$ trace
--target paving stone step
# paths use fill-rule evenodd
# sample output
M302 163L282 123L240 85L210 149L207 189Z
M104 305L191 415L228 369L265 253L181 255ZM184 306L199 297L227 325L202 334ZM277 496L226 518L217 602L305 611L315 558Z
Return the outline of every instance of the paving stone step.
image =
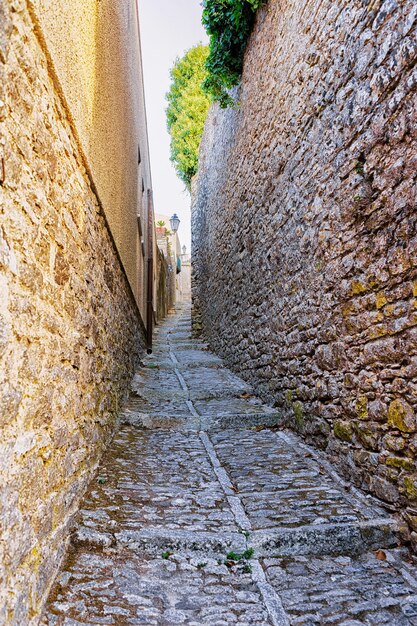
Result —
M160 429L170 430L174 429L181 430L195 430L214 431L231 428L240 429L246 428L250 429L258 427L275 427L280 418L279 414L274 411L267 413L261 411L257 412L222 414L196 417L185 412L187 407L186 402L179 402L171 407L163 407L159 410L155 407L150 407L146 412L137 410L133 407L126 408L120 415L121 424L129 424L137 427L151 430Z
M399 545L399 530L396 521L388 518L383 518L353 523L349 523L308 525L290 529L273 528L268 531L259 530L253 531L248 541L248 545L254 548L255 554L259 557L271 556L352 555L359 554L370 549L392 548Z
M252 548L256 557L311 556L334 555L355 555L371 549L393 548L399 545L397 522L384 518L359 523L333 524L304 526L294 529L272 529L268 531L255 531L245 534L237 532L224 532L220 533L171 529L149 526L139 530L124 530L112 532L97 531L85 526L78 526L72 536L73 545L88 546L98 548L128 548L137 552L148 552L152 554L167 550L177 553L192 552L220 557L230 550L238 552Z

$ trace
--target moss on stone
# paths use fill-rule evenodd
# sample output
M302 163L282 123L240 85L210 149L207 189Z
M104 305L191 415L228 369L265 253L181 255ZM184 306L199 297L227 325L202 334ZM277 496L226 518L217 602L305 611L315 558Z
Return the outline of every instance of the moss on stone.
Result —
M352 441L353 433L353 429L351 423L347 421L341 420L337 420L334 424L333 428L334 436L343 441L350 442Z
M362 283L358 281L354 281L351 285L351 291L352 295L360 295L366 292L367 290L367 286Z
M384 292L380 291L382 292L377 293L376 296L376 308L379 309L383 307L387 302Z
M293 398L293 391L291 390L287 390L285 394L285 398L288 403L291 403Z
M378 442L378 436L376 432L365 424L359 423L355 423L355 432L358 439L363 446L366 450L377 451L379 447Z
M384 444L388 449L392 451L397 452L404 450L407 446L407 441L402 437L395 436L391 435L387 435L384 439Z
M416 468L414 462L410 459L402 457L387 457L385 462L387 466L394 467L401 469L404 469L408 471L412 471Z
M416 425L414 412L411 406L400 397L389 404L388 415L388 424L393 427L398 429L403 432L411 433L416 431Z
M406 512L404 515L405 519L412 529L416 531L417 529L417 515L412 514L414 513Z
M380 325L375 327L371 327L368 334L369 339L377 339L386 336L389 332L389 328L385 325Z
M367 396L363 395L362 395L357 398L356 403L356 413L359 419L363 420L367 420L368 418L368 400Z
M404 484L405 492L407 496L410 500L417 500L417 481L415 476L406 476L404 479Z

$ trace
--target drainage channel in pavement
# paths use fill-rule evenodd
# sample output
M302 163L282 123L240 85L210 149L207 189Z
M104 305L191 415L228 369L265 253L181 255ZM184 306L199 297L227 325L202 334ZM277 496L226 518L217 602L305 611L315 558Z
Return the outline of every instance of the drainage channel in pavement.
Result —
M396 521L374 500L346 485L321 455L302 443L298 437L275 427L280 416L254 396L250 387L224 367L221 360L209 352L205 343L191 338L190 308L185 306L158 328L155 348L133 379L131 397L122 414L120 428L104 458L82 504L67 560L52 592L42 623L46 626L117 625L262 625L417 626L417 570L410 564L407 551L398 547Z

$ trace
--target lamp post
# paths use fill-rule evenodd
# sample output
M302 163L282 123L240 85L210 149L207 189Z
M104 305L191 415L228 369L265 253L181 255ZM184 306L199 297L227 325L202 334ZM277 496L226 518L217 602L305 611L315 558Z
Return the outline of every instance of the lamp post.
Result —
M172 232L175 234L178 230L180 222L180 220L176 214L175 212L174 214L170 219L170 224Z

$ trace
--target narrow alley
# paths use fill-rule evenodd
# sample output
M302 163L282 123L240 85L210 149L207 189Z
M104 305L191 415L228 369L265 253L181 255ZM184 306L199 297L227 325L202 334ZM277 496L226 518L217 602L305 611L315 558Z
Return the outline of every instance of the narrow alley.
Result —
M376 502L343 482L324 459L294 435L277 428L278 414L253 396L249 387L221 364L203 342L191 339L189 306L185 305L163 323L157 332L155 349L134 376L130 401L123 412L121 427L107 452L83 502L66 563L53 590L43 622L44 626L78 626L86 624L141 625L189 624L218 626L255 624L292 625L394 626L417 625L417 581L406 550L397 548L397 524Z
M417 626L417 0L183 0L0 0L0 626L248 626Z

